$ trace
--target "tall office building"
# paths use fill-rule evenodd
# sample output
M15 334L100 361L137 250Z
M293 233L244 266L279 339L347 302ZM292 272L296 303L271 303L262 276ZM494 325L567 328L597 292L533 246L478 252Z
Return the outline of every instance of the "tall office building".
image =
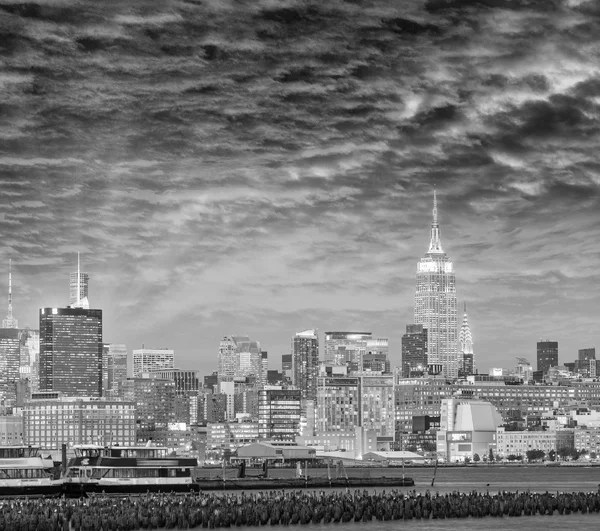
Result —
M462 376L466 376L474 373L475 368L472 336L467 316L466 301L464 307L464 317L459 335L460 349L460 362L459 375Z
M77 272L70 273L70 307L77 308L89 309L88 291L89 277L87 273L80 271L80 258L78 252Z
M59 391L68 396L81 396L100 397L102 393L102 355L103 351L102 330L102 309L68 308L40 308L39 319L40 349L39 356L39 391Z
M578 361L580 362L584 362L596 359L595 354L595 347L590 347L592 348L579 349L578 352Z
M367 349L367 340L372 338L371 332L326 332L324 348L325 350L324 360L326 364L337 365L349 365L352 370L361 370L363 362L363 357L366 353Z
M447 377L454 378L458 377L458 343L456 281L453 264L442 248L439 225L437 215L437 198L434 190L433 222L432 220L429 249L417 265L414 322L422 325L428 330L428 364L439 364L442 368L442 374Z
M551 341L547 340L543 341L542 340L537 343L537 371L541 371L543 374L547 373L549 368L552 367L558 366L558 342Z
M21 344L20 359L20 368L21 378L27 378L29 381L31 392L37 392L39 389L39 348L40 350L39 330L35 330L27 328L20 330L20 340Z
M428 336L427 329L419 324L406 325L406 332L402 338L402 377L406 378L413 377L420 377L428 373L428 357L427 352Z
M9 260L8 285L8 308L7 317L3 320L2 327L4 329L18 329L18 320L13 317L12 298L12 285L11 264L11 260Z
M103 371L106 375L106 384L105 388L106 394L112 393L116 393L118 389L118 383L123 380L127 379L127 352L126 345L122 344L111 344L105 344L106 364L103 363Z
M132 351L133 357L133 378L141 378L143 373L150 373L174 368L174 350L165 348L155 349L141 348L143 349L136 349Z
M218 357L218 372L219 382L229 382L238 377L243 377L254 375L259 383L263 381L262 373L263 369L262 353L259 342L250 340L249 336L224 336L220 342Z
M295 334L292 340L292 359L293 371L292 382L295 387L301 391L302 400L309 400L314 402L316 399L316 380L318 372L319 354L318 330L314 329L309 329Z
M8 306L7 317L3 320L0 332L0 414L7 414L15 404L17 392L17 383L20 377L20 334L18 328L18 321L13 317L12 310L12 295L11 262L9 259L8 286Z
M11 411L16 402L17 390L17 383L20 376L19 372L20 364L20 343L19 330L12 328L1 328L0 334L0 414L6 414Z

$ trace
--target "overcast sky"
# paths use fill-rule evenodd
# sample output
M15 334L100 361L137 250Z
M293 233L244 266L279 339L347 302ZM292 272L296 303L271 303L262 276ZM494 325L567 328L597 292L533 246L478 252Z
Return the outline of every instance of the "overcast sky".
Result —
M278 368L295 332L315 327L320 331L357 329L390 339L392 365L400 364L401 336L413 319L416 264L428 247L433 188L437 189L442 243L455 266L459 306L467 302L478 369L514 367L516 355L535 363L536 342L542 337L558 341L560 362L575 360L578 348L600 346L600 133L600 4L593 0L393 0L261 1L191 0L154 2L38 0L34 5L0 0L0 266L5 272L12 257L14 313L22 326L38 327L38 308L68 304L68 273L75 270L78 250L90 279L90 305L104 310L104 340L134 347L174 347L177 367L215 371L219 339L226 334L247 334L269 352L270 368Z

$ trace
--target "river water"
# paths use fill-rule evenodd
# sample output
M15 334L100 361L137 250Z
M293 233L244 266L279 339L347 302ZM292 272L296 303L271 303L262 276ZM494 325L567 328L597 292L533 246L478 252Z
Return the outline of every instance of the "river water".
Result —
M405 475L415 480L415 486L410 488L401 488L403 492L415 490L420 494L426 491L443 493L455 491L468 492L474 490L494 494L499 491L566 492L596 492L600 484L600 467L568 466L549 467L539 466L496 465L490 466L479 465L470 467L439 467L435 473L434 487L430 487L434 474L434 468L389 468L356 470L347 468L348 475L378 475L390 477ZM356 531L362 528L369 528L362 531L397 531L402 528L420 531L448 531L467 530L524 531L577 529L582 530L600 530L600 513L592 514L572 514L568 515L507 517L497 518L430 520L390 521L374 521L367 523L307 524L296 528L307 528L313 531L331 531L332 527L339 531ZM271 531L290 531L290 526L268 526ZM323 475L328 473L322 469L309 470L309 475ZM270 470L270 476L288 475L288 471Z

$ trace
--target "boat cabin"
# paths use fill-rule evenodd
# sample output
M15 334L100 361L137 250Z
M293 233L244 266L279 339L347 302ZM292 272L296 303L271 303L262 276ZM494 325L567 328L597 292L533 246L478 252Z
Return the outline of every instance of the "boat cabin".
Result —
M133 447L124 447L114 446L110 447L95 445L78 445L73 447L76 457L91 458L105 457L116 458L156 459L163 459L167 458L169 453L167 447L149 447L145 446Z
M39 448L30 446L0 446L0 459L9 459L22 458L39 457Z

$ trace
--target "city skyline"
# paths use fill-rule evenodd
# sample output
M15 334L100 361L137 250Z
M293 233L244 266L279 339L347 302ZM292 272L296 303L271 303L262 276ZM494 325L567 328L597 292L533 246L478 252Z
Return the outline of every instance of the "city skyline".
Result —
M0 5L0 27L10 28L6 66L0 80L8 115L0 120L0 188L1 270L12 260L12 308L21 328L37 328L39 309L68 306L70 277L78 251L89 280L91 308L103 309L103 340L110 343L175 349L176 365L210 374L216 367L220 339L228 335L250 335L269 353L269 366L278 368L294 334L302 330L364 330L389 339L391 364L400 367L401 337L413 318L415 265L427 248L433 188L437 193L444 249L455 264L459 306L467 300L478 369L515 365L517 356L535 364L536 342L545 337L559 342L559 362L576 360L578 350L600 345L599 304L600 171L596 155L599 132L600 21L595 3L587 1L511 2L502 7L434 1L308 4L302 1L241 5L224 2L149 6L132 0L107 7L90 2L70 5L42 0L43 8L31 14ZM8 286L3 281L0 300L6 300Z

